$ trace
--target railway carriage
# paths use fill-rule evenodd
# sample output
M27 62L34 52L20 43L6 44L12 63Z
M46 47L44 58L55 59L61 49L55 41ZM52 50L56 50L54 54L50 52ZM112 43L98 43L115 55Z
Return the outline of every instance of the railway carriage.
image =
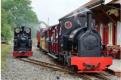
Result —
M37 47L40 48L40 31L37 31L36 35L37 43Z
M44 38L45 32L45 30L46 29L42 28L38 31L37 31L36 35L37 43L37 47L40 48L45 48L45 36Z
M45 42L48 44L48 53L46 53L55 59L56 59L62 63L63 63L63 65L67 66L74 72L101 72L107 69L112 63L112 58L110 57L103 56L101 53L102 49L101 38L99 34L95 29L95 22L92 16L92 12L88 10L84 10L78 14L66 17L63 18L59 20L59 24L52 26L47 29L48 33L47 36L43 36L48 38L49 39Z

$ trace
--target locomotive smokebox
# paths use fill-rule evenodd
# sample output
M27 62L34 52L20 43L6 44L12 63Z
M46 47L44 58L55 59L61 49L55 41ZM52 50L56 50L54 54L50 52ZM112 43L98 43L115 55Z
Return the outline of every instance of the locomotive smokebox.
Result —
M99 33L98 35L98 31L97 33L93 28L93 24L92 26L93 23L94 25L92 17L92 13L93 12L89 11L87 13L86 19L87 17L87 29L86 30L82 29L79 34L78 37L78 55L81 56L86 56L84 57L91 56L89 57L93 56L91 57L100 56L101 54L101 39ZM83 30L83 34L82 32Z

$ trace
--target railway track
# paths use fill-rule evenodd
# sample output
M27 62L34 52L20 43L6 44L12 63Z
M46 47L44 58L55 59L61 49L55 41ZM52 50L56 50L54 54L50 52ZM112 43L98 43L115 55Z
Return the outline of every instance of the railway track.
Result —
M18 58L19 60L30 63L35 65L42 66L48 68L50 68L56 71L60 71L68 74L71 73L70 70L62 66L55 64L53 64L45 62L30 58ZM72 74L70 75L74 75L84 79L85 80L116 80L118 79L114 79L114 75L109 74L105 72L103 73L92 73L94 74L90 73L78 73Z
M118 80L117 77L106 72L102 73L95 73L91 74L93 73L87 73L77 75L85 80Z
M102 73L84 73L74 75L77 76L83 79L84 80L119 80L115 77L113 76L115 75L107 74L109 75L105 74L106 72Z
M62 66L55 64L53 64L41 61L35 59L27 58L19 58L19 60L30 63L36 65L42 66L48 68L50 68L56 71L61 71L67 73L70 71L68 70Z
M104 73L99 73L94 76L101 78L103 80L118 80L116 76L113 75L106 72L102 72Z

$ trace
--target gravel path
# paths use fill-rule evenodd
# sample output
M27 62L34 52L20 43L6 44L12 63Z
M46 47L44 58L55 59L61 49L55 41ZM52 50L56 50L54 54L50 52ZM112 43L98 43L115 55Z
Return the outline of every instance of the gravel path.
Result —
M2 69L1 79L4 80L84 80L80 78L79 77L68 74L66 74L63 72L55 71L51 69L40 66L35 65L25 62L19 60L12 57L11 53L9 56L8 54L8 58L7 60L8 62L6 70L3 71ZM50 59L50 57L43 53L38 49L34 46L33 49L33 56L30 58L32 58L43 61L50 63L56 64L55 63L51 57ZM119 80L121 79L116 79ZM57 79L58 78L60 79Z
M56 71L52 71L54 70L46 68L39 66L33 65L29 63L28 63L15 59L10 55L8 57L8 62L7 69L3 71L2 69L2 72L1 76L2 80L83 80L78 77L67 74L65 74L62 72ZM47 58L49 57L43 54L43 53L41 54L39 50L34 47L33 50L33 57L31 58L35 58L39 60L46 61L51 62L49 63L54 63L51 58ZM59 77L59 79L56 78Z

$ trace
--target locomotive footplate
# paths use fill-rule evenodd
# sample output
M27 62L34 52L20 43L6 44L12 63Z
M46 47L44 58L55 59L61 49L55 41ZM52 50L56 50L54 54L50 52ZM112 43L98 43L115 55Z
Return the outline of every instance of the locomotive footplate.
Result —
M20 51L14 51L13 54L14 57L23 56L32 56L32 51L28 51L24 52Z
M78 69L78 71L82 71L93 72L102 72L108 67L112 64L112 58L110 57L81 57L73 56L75 57L71 57L71 64L72 66L76 66Z

